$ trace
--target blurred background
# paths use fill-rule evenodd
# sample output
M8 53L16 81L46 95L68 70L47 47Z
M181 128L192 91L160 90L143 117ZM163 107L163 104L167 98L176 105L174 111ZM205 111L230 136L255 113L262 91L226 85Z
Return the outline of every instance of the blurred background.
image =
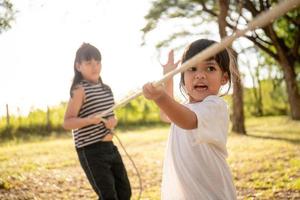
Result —
M115 0L60 1L32 0L0 0L0 141L0 199L49 199L50 190L45 189L44 196L25 184L25 180L36 180L38 170L44 169L48 164L54 170L73 169L79 166L73 154L70 133L61 128L73 74L73 65L76 51L83 42L91 43L99 49L102 55L102 69L101 76L105 83L111 86L117 102L134 92L147 82L158 80L163 76L160 64L165 62L170 49L174 49L176 59L180 59L185 47L195 39L204 38L220 41L224 37L230 35L237 29L242 29L258 15L282 1L271 0L251 1L217 1L205 0L201 1L171 0L131 0L127 1ZM271 22L265 27L248 33L243 37L236 40L230 47L237 61L235 67L238 73L234 77L230 92L224 98L229 103L231 119L229 146L232 153L229 159L235 179L240 199L261 199L276 198L293 199L300 198L300 88L300 10L299 5L280 18ZM160 151L152 154L154 160L143 161L142 171L148 171L150 166L156 165L157 170L147 179L143 199L159 199L160 170L168 127L160 121L158 109L154 104L140 96L116 111L119 122L118 130L122 135L123 139L129 143L137 159L144 158L143 149L139 146L152 141ZM57 165L58 161L50 158L42 164L36 156L42 152L28 153L28 160L18 164L15 159L25 156L18 151L10 149L23 148L26 153L32 143L52 147L56 142L71 149L67 155L74 160L65 166ZM79 184L84 185L83 194L76 190L61 190L61 196L50 195L56 199L79 198L84 195L88 199L94 197L82 174ZM185 101L179 91L179 75L175 79L175 96L180 101ZM67 184L66 180L75 178L65 177L52 184ZM131 181L136 182L133 169L129 168L129 174L133 174ZM264 163L260 162L272 155L278 155ZM8 170L20 165L21 171ZM275 162L279 162L276 169L269 166ZM258 168L251 165L258 162L262 164ZM61 170L62 177L69 173ZM240 170L248 165L247 171ZM152 135L154 131L162 134ZM43 143L49 140L55 143ZM153 146L149 146L149 151L153 150ZM133 191L141 189L136 186ZM269 146L271 151L265 151ZM42 175L47 173L39 171ZM57 192L54 186L52 190Z

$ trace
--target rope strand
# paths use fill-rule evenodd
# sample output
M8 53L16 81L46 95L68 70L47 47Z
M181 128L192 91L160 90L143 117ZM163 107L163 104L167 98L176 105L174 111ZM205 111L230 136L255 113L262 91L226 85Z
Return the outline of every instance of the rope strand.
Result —
M118 136L117 135L112 128L113 137L114 135L117 139L121 147L130 161L134 168L136 172L137 177L138 175L139 185L139 194L137 199L139 200L141 199L141 195L143 190L142 181L139 170L138 169L135 163L132 158L127 151L125 147ZM106 123L107 121L107 120L103 118L99 118L102 119L100 120Z
M114 137L115 135L119 143L126 155L128 157L132 164L135 170L139 180L139 194L137 199L140 200L141 198L141 196L143 189L141 176L139 171L135 164L135 163L132 158L126 150L125 146L122 143L119 137L115 134L114 133Z

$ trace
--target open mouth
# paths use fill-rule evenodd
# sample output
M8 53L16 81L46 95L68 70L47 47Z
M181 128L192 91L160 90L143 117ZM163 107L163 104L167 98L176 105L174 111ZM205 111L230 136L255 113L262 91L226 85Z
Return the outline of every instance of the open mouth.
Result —
M194 88L195 90L200 91L204 91L208 89L208 86L204 85L195 85Z

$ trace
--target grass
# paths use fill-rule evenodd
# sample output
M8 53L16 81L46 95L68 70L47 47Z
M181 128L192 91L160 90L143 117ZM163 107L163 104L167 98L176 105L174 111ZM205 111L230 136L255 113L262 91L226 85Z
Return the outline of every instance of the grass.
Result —
M228 140L228 145L229 154L228 161L234 177L239 199L300 199L300 122L291 121L286 117L266 117L264 118L254 118L246 120L247 136L243 136L231 133ZM80 167L74 148L71 136L64 138L50 137L46 139L16 143L12 142L2 143L0 149L0 199L95 199L96 197ZM133 159L141 174L143 186L142 199L160 199L160 187L163 158L168 132L168 127L157 127L150 129L129 130L118 135ZM117 141L114 141L122 155L128 171L133 192L133 199L136 199L139 191L139 182L135 170Z

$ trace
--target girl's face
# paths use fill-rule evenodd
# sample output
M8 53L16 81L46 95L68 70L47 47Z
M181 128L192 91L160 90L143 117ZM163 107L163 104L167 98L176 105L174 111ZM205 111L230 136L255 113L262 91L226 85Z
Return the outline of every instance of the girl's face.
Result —
M85 80L95 83L98 83L99 78L101 69L101 62L94 59L92 59L87 61L83 61L80 63L76 63L76 68L82 75Z
M223 73L217 62L213 60L209 60L198 64L197 66L189 68L188 70L184 72L184 86L187 93L189 97L189 101L192 103L195 102L199 102L206 98L207 96L212 95L217 95L221 86L226 84L228 80L228 76L227 73Z

